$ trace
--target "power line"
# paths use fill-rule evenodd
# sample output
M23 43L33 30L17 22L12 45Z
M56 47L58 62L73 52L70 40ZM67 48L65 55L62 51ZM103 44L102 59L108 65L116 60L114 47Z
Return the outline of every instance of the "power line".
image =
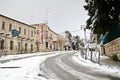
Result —
M68 30L70 33L78 32L82 30L80 29L76 30L70 31ZM91 33L87 32L85 33L89 34ZM63 31L62 33L64 33Z
M70 31L71 33L81 31L79 30L73 30L75 31Z

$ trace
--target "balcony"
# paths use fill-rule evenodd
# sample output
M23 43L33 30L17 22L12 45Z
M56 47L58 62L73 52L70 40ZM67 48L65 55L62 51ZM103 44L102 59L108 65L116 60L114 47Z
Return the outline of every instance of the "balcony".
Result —
M55 38L51 41L56 42L58 40Z
M0 32L0 35L3 35L5 33Z

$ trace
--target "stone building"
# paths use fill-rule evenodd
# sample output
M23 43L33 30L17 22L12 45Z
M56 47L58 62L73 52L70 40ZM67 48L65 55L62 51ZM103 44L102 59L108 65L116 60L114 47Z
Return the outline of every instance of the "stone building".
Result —
M25 53L29 53L36 52L36 36L35 38L36 34L36 28L27 24L16 20L5 16L4 15L0 15L0 55L7 54L12 54Z
M36 29L37 33L37 39L36 37L37 42L37 46L39 51L49 51L62 50L63 48L62 49L63 46L61 40L62 42L62 36L61 36L50 29L49 26L43 23L39 24L37 24L31 25L35 27L36 27L37 31Z

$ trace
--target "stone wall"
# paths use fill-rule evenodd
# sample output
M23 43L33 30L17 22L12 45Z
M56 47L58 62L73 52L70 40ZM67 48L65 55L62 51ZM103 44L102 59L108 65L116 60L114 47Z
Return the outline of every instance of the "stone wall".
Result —
M113 54L117 54L120 60L120 38L118 38L106 44L105 45L105 54L108 56L112 56Z

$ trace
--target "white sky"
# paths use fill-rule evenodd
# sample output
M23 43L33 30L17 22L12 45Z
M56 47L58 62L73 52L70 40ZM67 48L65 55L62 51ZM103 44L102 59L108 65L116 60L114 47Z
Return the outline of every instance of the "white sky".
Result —
M81 32L80 28L81 25L86 25L86 21L88 18L87 11L84 10L83 5L85 5L85 1L83 0L1 0L0 5L0 14L2 14L4 15L12 18L23 22L28 24L32 24L41 23L47 21L48 21L48 24L52 30L58 33L61 33L65 31L66 30L72 31L79 30L80 31L72 33L74 35L79 34L82 38L84 35L82 30Z

